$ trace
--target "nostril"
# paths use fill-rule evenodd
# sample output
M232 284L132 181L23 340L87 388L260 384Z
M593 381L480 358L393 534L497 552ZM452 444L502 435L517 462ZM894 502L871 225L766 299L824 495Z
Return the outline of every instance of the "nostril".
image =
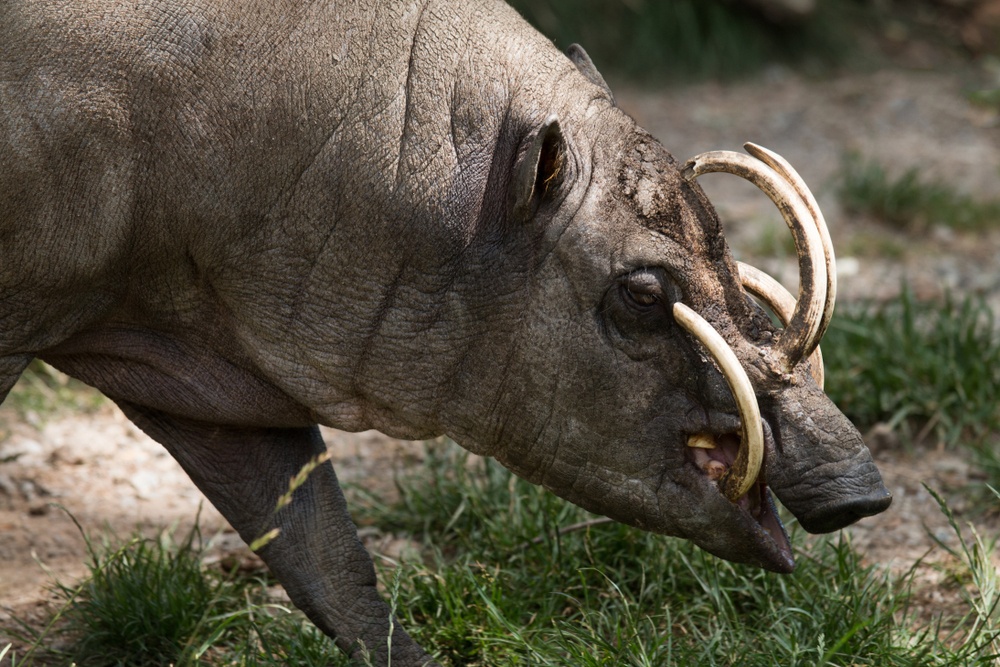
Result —
M803 528L811 533L826 533L835 531L845 527L865 517L872 516L886 510L892 502L892 495L884 486L874 492L863 496L856 496L822 506L805 516L799 516L799 521Z

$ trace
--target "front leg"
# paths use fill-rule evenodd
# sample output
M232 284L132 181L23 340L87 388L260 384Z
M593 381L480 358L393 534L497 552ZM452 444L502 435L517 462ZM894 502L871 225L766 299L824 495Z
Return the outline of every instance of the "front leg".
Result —
M332 466L328 461L317 468L294 494L292 503L274 514L279 497L288 490L289 481L314 457L327 450L317 428L257 428L217 425L178 417L120 401L121 408L143 431L165 446L201 490L248 543L277 527L281 532L258 553L285 588L294 604L345 651L358 656L363 643L376 665L389 665L388 639L391 611L377 591L374 565L360 541ZM401 667L415 667L434 664L431 658L408 636L397 621L393 620L390 664Z

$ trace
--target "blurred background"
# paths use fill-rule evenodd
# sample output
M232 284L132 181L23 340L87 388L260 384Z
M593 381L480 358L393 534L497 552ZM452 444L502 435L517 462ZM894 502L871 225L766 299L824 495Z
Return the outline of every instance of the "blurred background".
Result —
M828 74L838 68L895 65L927 68L995 56L1000 45L1000 11L995 0L511 0L510 4L557 44L579 42L608 71L648 83L661 84L712 79L727 81L758 74L765 68L781 63L812 75Z

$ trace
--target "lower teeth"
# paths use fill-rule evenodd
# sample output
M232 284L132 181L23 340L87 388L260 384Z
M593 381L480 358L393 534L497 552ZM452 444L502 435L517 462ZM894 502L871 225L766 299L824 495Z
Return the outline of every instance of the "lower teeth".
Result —
M709 449L702 447L692 447L695 462L711 481L718 481L723 478L728 471L730 467L721 461L712 457L709 453Z
M706 474L709 480L716 481L720 480L728 471L728 467L721 462L714 460L710 460L702 465L701 468Z

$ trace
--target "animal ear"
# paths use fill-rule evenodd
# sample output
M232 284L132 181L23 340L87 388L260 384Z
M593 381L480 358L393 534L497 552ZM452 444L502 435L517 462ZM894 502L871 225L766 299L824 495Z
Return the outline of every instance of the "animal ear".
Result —
M591 59L582 46L578 44L571 44L566 51L567 57L574 63L579 71L592 83L603 89L611 100L612 104L615 104L614 96L604 78L599 72Z
M555 116L551 116L526 138L515 164L512 194L514 216L519 219L527 219L533 217L548 194L558 187L564 178L567 155L566 144L558 120Z

